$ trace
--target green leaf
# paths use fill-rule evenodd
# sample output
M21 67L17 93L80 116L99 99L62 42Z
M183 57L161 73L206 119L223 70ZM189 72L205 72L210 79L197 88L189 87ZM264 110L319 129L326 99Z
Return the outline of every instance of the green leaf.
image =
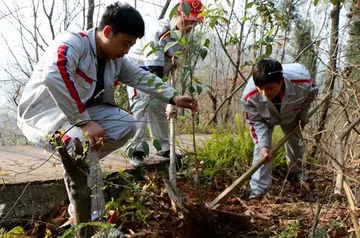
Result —
M164 84L160 82L161 83L157 83L155 86L155 89L161 88L160 87Z
M193 117L193 118L196 122L199 118L199 113L196 113Z
M194 77L193 80L194 82L198 84L202 84L200 80L198 78Z
M150 150L149 147L148 143L144 141L143 143L142 141L142 146L143 152L147 155L149 155Z
M148 42L148 43L143 46L145 47L143 47L141 52L143 52L147 49L146 48L150 46L151 42Z
M199 50L199 54L203 61L206 57L208 52L208 49L204 47L201 47Z
M314 0L314 6L317 6L319 2L319 0Z
M149 106L153 107L151 108L156 108L158 104L158 100L150 100L149 102Z
M248 9L252 7L254 3L255 2L250 2L246 4L245 9Z
M176 51L174 54L174 56L178 56L182 54L182 51Z
M70 228L63 233L60 237L61 238L74 238L75 236L75 230L74 232L75 228L73 227Z
M169 18L172 19L173 18L175 13L178 11L178 6L180 5L176 4L172 9L169 14Z
M156 49L159 48L159 42L157 41L152 41L151 40L150 45L152 49Z
M160 50L159 48L154 48L145 56L147 57L156 52Z
M272 35L272 34L274 30L273 26L267 33L268 36Z
M172 37L174 37L177 41L181 41L182 35L182 34L180 30L172 30L170 33Z
M195 92L195 88L193 86L189 86L188 90L190 94L193 94Z
M8 232L8 234L20 235L24 235L25 233L23 227L19 226L18 226L16 227L15 227Z
M198 94L200 95L203 89L200 85L197 85L196 88Z
M244 16L241 18L239 19L244 22L250 19L245 16Z
M154 77L153 79L149 79L147 83L150 88L155 80Z
M178 44L178 42L168 42L165 47L164 49L164 53L165 52L170 48Z
M168 76L164 75L162 79L163 82L167 82L168 80Z
M182 2L182 9L185 15L188 17L190 16L191 9L190 5L186 2Z
M180 44L183 45L185 45L187 41L186 37L182 37L180 40Z
M269 55L267 56L271 55L272 51L272 46L273 45L269 44L267 45L266 46L266 55Z
M181 82L185 82L188 77L189 77L190 73L190 71L188 70L184 70L182 73Z
M153 141L153 145L157 151L161 151L162 149L160 142L158 139L154 139Z
M205 41L204 39L202 43L203 45L203 46L209 49L210 45L210 40L209 39L205 39Z

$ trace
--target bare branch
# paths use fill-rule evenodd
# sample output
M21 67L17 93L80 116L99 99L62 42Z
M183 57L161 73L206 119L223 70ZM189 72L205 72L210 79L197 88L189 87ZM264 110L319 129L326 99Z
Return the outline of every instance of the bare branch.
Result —
M159 16L158 20L162 20L160 19L164 18L166 12L169 7L169 6L171 2L171 0L166 0L166 1Z
M94 27L93 20L94 10L95 6L94 4L94 0L88 0L89 8L88 7L87 18L87 29L90 29Z

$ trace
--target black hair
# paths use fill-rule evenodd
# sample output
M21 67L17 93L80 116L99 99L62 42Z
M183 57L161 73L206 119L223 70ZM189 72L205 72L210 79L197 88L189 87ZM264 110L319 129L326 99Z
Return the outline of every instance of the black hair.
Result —
M127 3L119 2L115 3L107 6L105 11L102 16L98 28L99 30L103 30L107 24L108 25L111 26L112 32L115 34L121 33L130 35L141 39L144 35L145 29L145 24L143 19L140 13L134 8Z
M258 62L254 68L253 75L254 84L257 86L260 86L271 83L279 83L281 80L283 75L282 71L282 67L281 63L274 59L270 58L266 58L258 61Z

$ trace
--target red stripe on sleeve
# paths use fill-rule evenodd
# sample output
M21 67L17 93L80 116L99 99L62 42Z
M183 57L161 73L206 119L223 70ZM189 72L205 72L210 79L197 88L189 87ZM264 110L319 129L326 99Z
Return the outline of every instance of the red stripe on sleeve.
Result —
M256 89L254 89L254 90L249 92L245 97L245 101L246 101L252 96L260 92Z
M255 128L253 127L254 123L249 121L251 135L253 139L255 144L258 144L258 138L255 131ZM249 119L247 111L245 114L245 118L248 120Z
M292 79L291 82L294 83L311 83L311 80L309 79Z
M80 98L73 82L73 81L70 80L70 76L68 72L66 67L67 65L67 56L68 46L64 45L61 45L58 49L58 57L57 66L63 81L64 81L66 87L69 92L72 99L76 102L79 112L82 113L85 111L85 107Z

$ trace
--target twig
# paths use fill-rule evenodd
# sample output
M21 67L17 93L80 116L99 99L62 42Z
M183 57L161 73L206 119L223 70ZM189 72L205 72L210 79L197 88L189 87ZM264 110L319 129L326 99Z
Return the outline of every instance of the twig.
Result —
M15 207L20 200L24 194L27 188L30 184L29 182L25 187L21 194L18 198L13 205L2 219L1 221L2 223L9 214Z
M347 199L349 203L349 206L351 218L354 228L355 234L357 238L360 238L360 232L359 228L357 215L356 215L354 197L351 190L349 186L346 182L347 181L343 181L343 185L346 195Z
M315 234L317 226L319 221L319 217L322 207L323 204L318 202L317 201L316 206L314 217L313 223L311 228L311 232L309 236L311 238L315 237Z

